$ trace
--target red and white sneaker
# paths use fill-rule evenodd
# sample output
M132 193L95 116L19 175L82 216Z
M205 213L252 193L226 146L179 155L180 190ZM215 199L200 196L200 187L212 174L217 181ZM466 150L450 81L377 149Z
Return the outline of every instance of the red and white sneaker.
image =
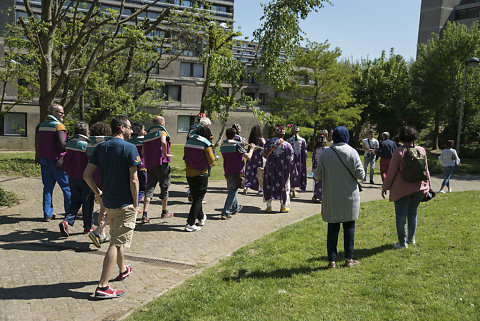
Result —
M125 291L112 289L109 285L107 285L106 290L101 290L98 286L96 289L95 294L95 298L102 299L107 299L119 297L123 296L125 293Z
M60 223L59 224L60 232L62 236L67 237L69 236L68 223L64 220Z
M131 274L132 270L131 266L130 265L126 265L126 271L122 272L120 272L118 276L113 280L117 281L122 281L124 280Z

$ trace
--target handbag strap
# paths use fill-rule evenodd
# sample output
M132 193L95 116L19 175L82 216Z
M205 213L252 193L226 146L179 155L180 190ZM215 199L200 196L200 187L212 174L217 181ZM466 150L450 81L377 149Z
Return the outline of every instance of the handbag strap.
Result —
M350 174L357 184L360 192L362 191L362 187L361 185L355 177L351 170L349 169L341 158L338 153L334 147L331 147L331 148L335 153L341 162Z

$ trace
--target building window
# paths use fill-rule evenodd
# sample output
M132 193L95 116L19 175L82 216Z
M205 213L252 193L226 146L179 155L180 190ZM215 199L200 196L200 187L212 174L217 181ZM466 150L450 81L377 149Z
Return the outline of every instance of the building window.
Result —
M195 116L189 116L179 115L177 121L177 132L182 133L188 133L193 125L195 120Z
M182 62L180 68L180 74L181 76L192 77L203 78L204 76L204 68L203 64L193 63Z
M259 96L260 101L260 105L266 105L266 93L260 93Z
M155 90L154 94L156 98L160 99L161 98L168 101L181 101L181 86L177 85L164 85L164 87L159 89Z
M23 137L27 136L26 123L27 113L10 113L10 112L0 117L0 135L11 136L23 136Z

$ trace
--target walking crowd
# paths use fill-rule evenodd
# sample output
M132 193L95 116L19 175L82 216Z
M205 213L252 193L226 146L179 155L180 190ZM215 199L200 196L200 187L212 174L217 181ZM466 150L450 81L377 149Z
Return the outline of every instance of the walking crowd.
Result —
M55 183L60 184L64 197L65 217L59 225L61 236L69 237L69 227L74 225L77 212L82 208L84 232L97 248L109 241L109 247L105 256L101 277L95 292L96 298L112 298L122 296L124 291L112 289L108 283L116 262L119 269L117 281L125 280L132 272L131 266L125 264L124 249L130 247L138 214L145 225L150 222L148 211L156 185L160 185L160 197L162 204L161 218L170 218L174 215L168 208L169 188L171 184L171 141L162 116L155 116L147 133L143 124L133 123L126 116L117 116L108 124L99 121L90 127L84 121L75 124L73 137L67 141L67 132L63 123L63 107L55 104L50 107L49 116L37 127L36 160L41 166L43 189L43 206L44 220L49 221L53 216L52 194ZM312 201L321 204L322 219L328 223L327 242L328 268L336 268L338 236L341 224L344 230L345 266L350 267L360 263L353 258L355 223L359 216L361 186L358 180L365 181L370 168L370 183L373 184L373 172L377 156L381 157L380 170L383 184L381 193L384 198L389 190L389 200L395 204L398 241L395 245L396 249L415 244L417 206L432 193L425 149L414 144L418 134L414 128L406 127L401 131L398 145L389 139L389 133L384 132L380 144L374 137L375 133L372 129L362 143L365 154L363 166L358 152L349 145L349 131L340 125L332 131L322 130L315 139L312 160L314 187ZM307 191L307 141L299 135L299 126L291 126L291 137L285 141L285 126L275 126L272 139L265 139L259 125L252 127L248 141L240 137L241 125L235 124L225 131L226 138L220 146L227 187L227 194L220 218L226 220L243 210L237 199L237 191L252 189L262 196L266 205L265 212L273 212L273 200L279 200L281 213L290 212L290 199L295 197L298 190ZM188 195L191 205L185 227L186 232L199 232L208 219L203 210L210 171L219 157L215 153L212 134L209 128L211 122L204 114L199 114L195 125L190 128L184 148L185 173L189 187ZM461 162L453 148L453 141L449 141L440 158L446 176L440 191L446 186L451 191L449 180L455 165ZM98 227L94 228L93 211L95 202L99 204ZM110 233L107 237L105 228L108 224ZM139 208L143 199L143 209Z

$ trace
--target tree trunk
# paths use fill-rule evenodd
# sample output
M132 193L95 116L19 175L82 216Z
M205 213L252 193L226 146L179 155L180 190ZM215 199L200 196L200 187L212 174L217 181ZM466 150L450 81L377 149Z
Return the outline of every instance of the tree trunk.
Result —
M439 130L440 124L438 112L435 113L434 124L434 131L433 142L433 146L431 146L435 149L439 149L439 143L438 145L439 137Z
M85 103L84 94L83 92L80 98L79 111L79 117L81 121L85 121Z

